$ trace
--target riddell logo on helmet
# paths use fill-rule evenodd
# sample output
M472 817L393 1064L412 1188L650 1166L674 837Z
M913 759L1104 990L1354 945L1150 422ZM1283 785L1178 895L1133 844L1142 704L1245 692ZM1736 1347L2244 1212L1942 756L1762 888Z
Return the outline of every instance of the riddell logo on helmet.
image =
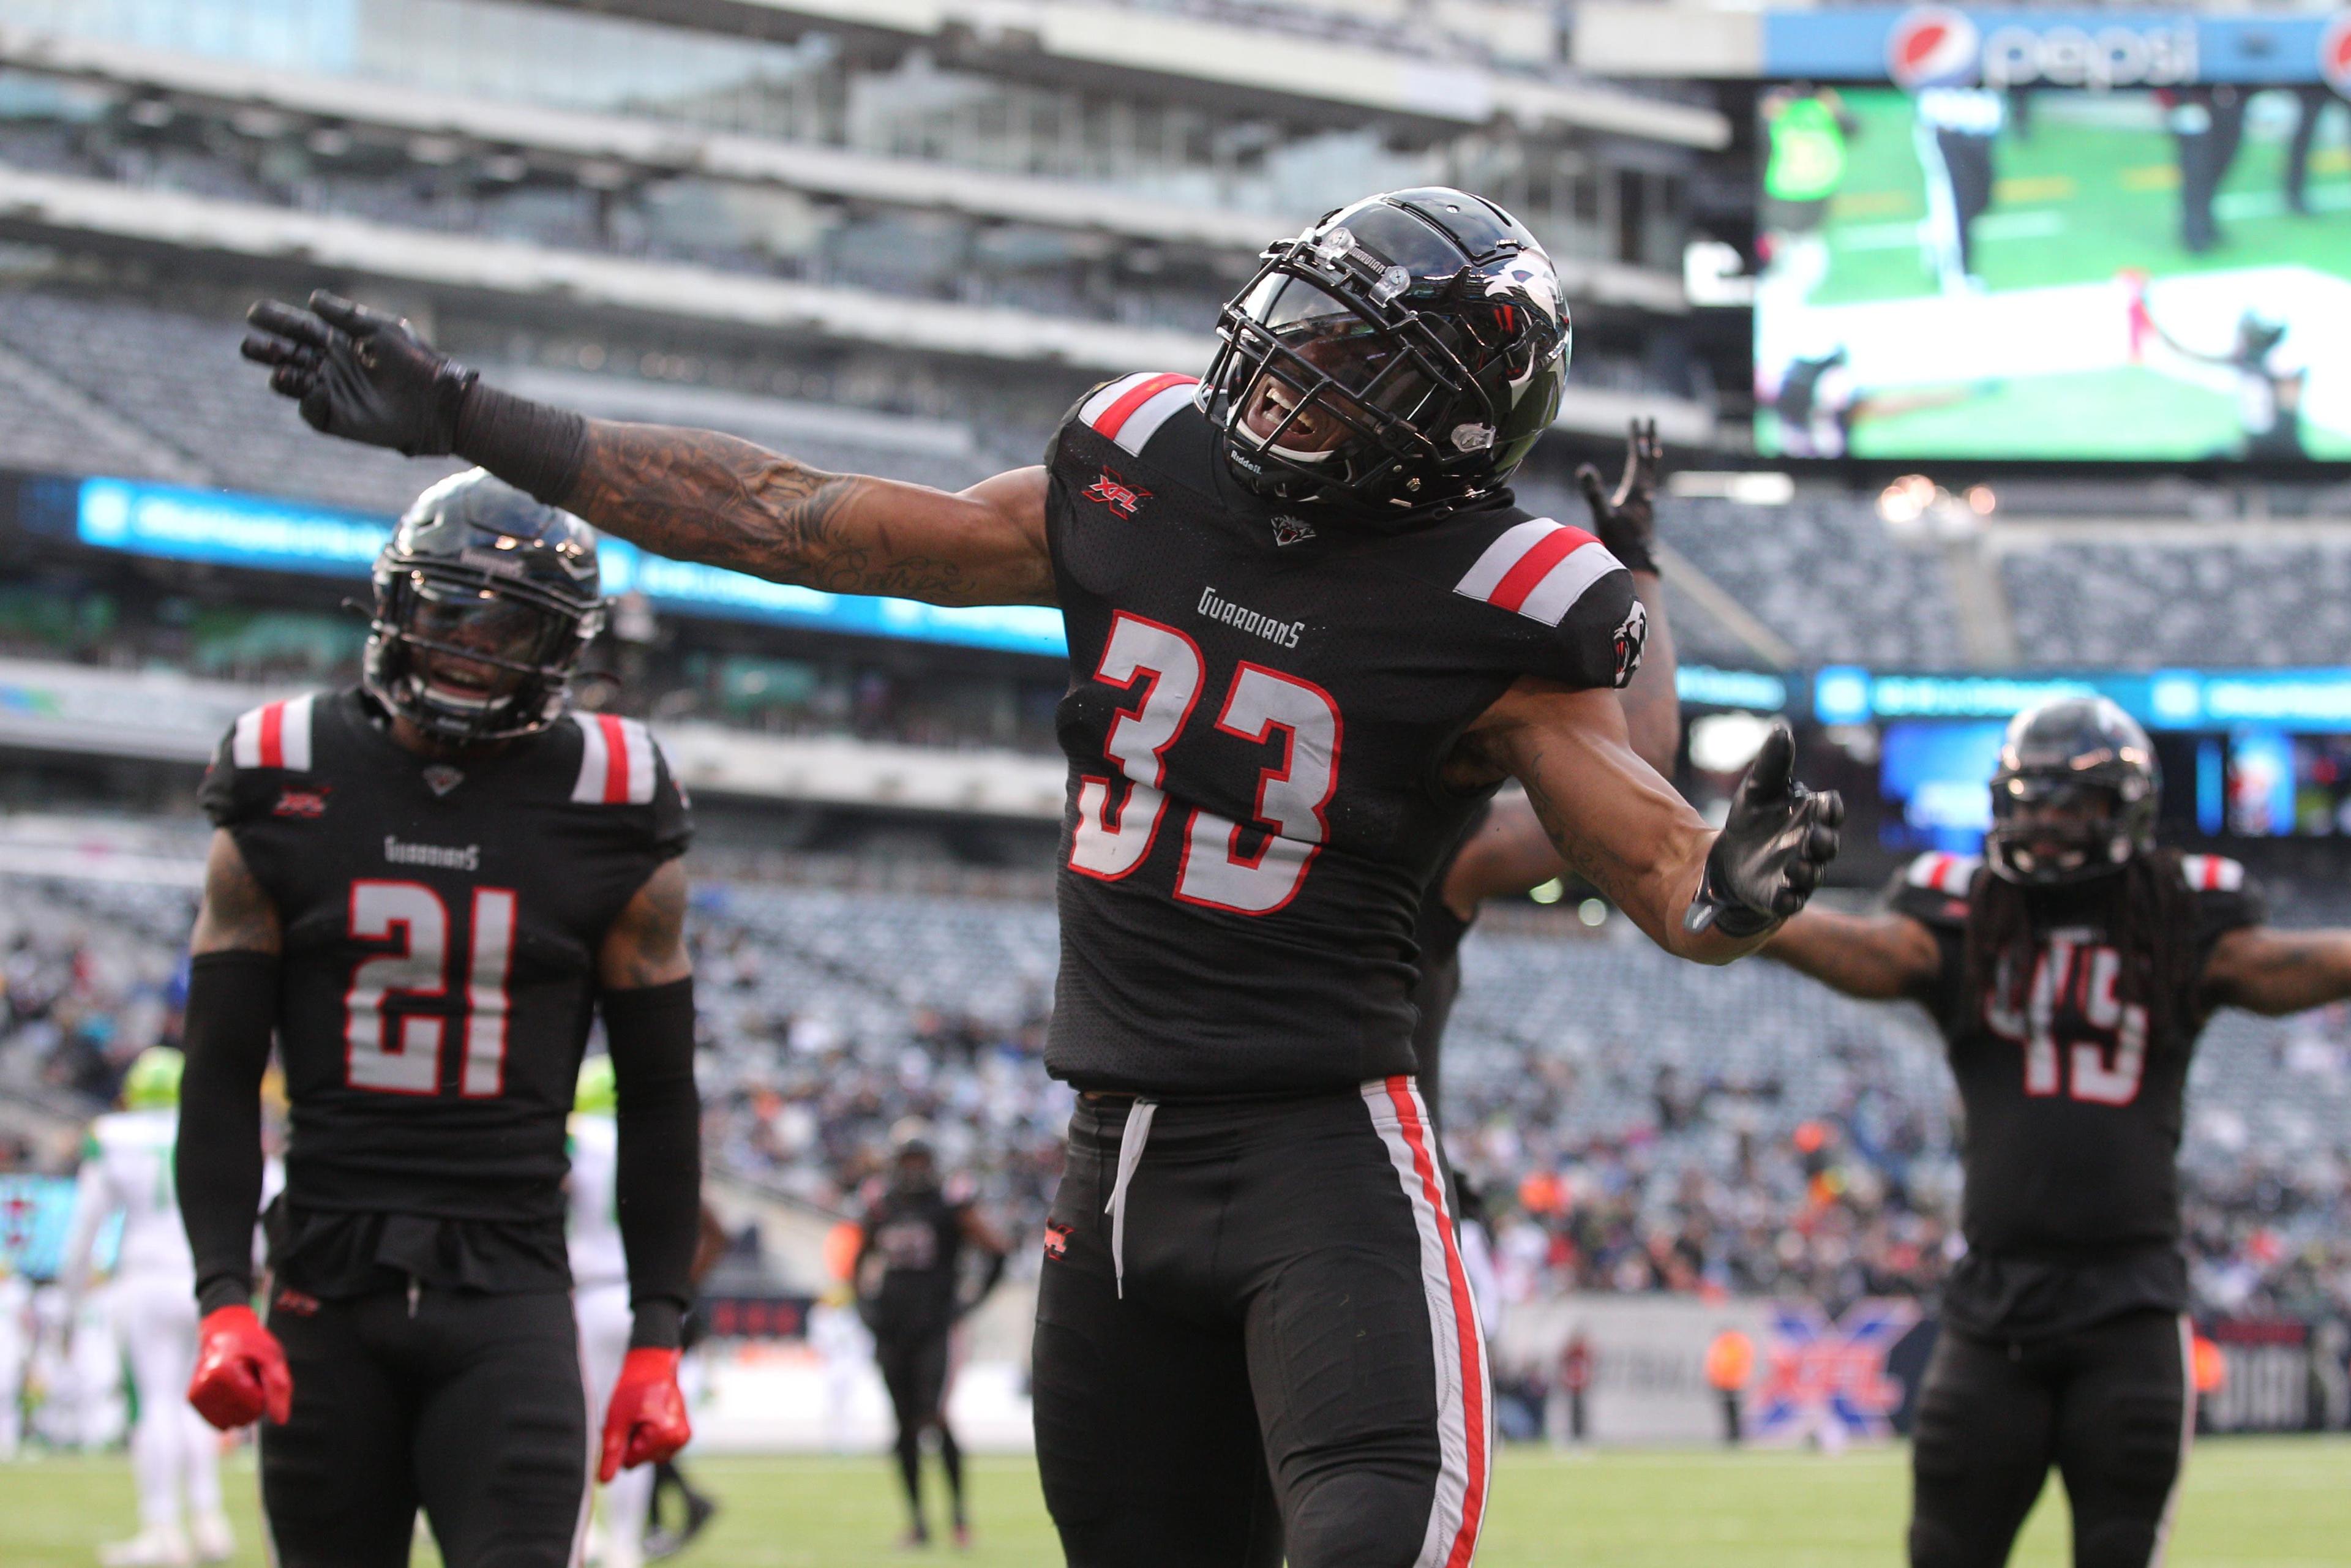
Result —
M1894 84L1909 90L1978 85L1998 89L2036 84L2100 90L2126 86L2157 87L2197 80L2199 74L2198 37L2193 23L2166 18L2136 25L2123 21L2092 31L2077 26L2002 26L1984 36L1968 15L1949 7L1931 5L1912 9L1897 18L1888 35L1886 62Z
M2344 12L2336 16L2322 32L2319 47L2318 69L2322 78L2338 95L2351 98L2351 12Z

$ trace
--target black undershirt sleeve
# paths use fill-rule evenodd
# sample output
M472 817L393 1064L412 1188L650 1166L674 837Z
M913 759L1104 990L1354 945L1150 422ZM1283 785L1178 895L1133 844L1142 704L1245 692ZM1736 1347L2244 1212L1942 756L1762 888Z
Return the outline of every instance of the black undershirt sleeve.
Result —
M253 1239L264 1179L260 1091L270 1051L278 1003L280 958L251 950L201 954L192 960L183 1030L184 1065L174 1159L174 1178L195 1267L197 1298L201 1312L249 1302L253 1293Z
M633 1321L631 1347L677 1348L682 1317L692 1297L691 1267L700 1232L700 1101L694 1078L695 1018L692 977L667 985L602 992L601 1001L617 1089L616 1209L629 1274Z

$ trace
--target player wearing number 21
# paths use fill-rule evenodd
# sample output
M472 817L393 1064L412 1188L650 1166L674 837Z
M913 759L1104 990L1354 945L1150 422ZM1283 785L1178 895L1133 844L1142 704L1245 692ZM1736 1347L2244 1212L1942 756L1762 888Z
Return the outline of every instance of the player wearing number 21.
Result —
M1592 534L1516 507L1506 481L1556 414L1571 337L1552 263L1510 214L1462 191L1422 188L1360 201L1276 246L1218 320L1223 347L1207 373L1130 373L1081 396L1051 437L1044 462L950 494L876 478L826 474L722 434L586 420L486 386L396 322L323 295L307 310L261 304L246 350L326 433L418 453L454 451L649 549L831 591L1061 608L1071 664L1057 727L1070 763L1060 873L1062 958L1047 1067L1080 1090L1064 1179L1046 1234L1034 1352L1035 1430L1044 1492L1071 1563L1114 1568L1208 1563L1323 1568L1468 1563L1485 1505L1487 1378L1434 1137L1413 1082L1414 918L1434 865L1501 779L1520 778L1562 853L1672 952L1708 963L1740 956L1805 901L1834 848L1838 803L1794 786L1782 735L1715 834L1633 750L1618 694L1639 661L1647 618L1626 570Z
M2237 862L2155 847L2160 776L2146 733L2109 700L2064 698L2025 711L2011 724L2000 758L1983 858L1923 855L1896 883L1888 910L1865 917L1811 908L1783 925L1767 953L1853 997L1922 1002L1944 1036L1965 1110L1963 1228L1968 1249L1950 1277L1914 1432L1911 1568L1998 1568L2053 1464L2069 1491L2076 1568L2143 1568L2160 1560L2194 1416L2177 1166L2189 1063L2201 1029L2222 1005L2282 1015L2351 997L2351 931L2273 931Z
M404 516L374 567L374 617L360 686L267 704L238 719L206 773L202 802L216 825L194 936L177 1168L204 1326L191 1402L223 1428L261 1419L261 1487L276 1560L288 1568L389 1568L406 1563L420 1505L450 1568L492 1563L561 1568L573 1560L587 1472L667 1458L688 1436L674 1375L700 1197L690 969L682 941L687 811L657 747L636 722L569 711L566 684L602 619L593 535L579 521L477 471L436 484ZM566 1123L592 1019L601 1010L618 1087L618 1218L634 1309L632 1340L591 1456L566 1258ZM251 1237L261 1175L257 1092L275 1032L292 1111L285 1192L271 1211L268 1326L252 1310Z

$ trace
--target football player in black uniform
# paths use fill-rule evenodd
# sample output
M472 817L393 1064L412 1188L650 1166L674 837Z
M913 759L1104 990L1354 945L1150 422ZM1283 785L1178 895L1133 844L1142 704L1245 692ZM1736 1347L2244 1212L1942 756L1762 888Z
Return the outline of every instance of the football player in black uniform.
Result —
M1442 1042L1460 983L1459 948L1486 899L1523 893L1570 873L1528 799L1511 791L1479 808L1454 849L1439 862L1422 902L1415 931L1417 977L1414 989L1416 1082L1433 1126L1442 1132ZM1624 473L1612 491L1593 465L1580 465L1576 475L1600 541L1632 575L1635 591L1649 612L1648 633L1640 667L1620 693L1631 747L1661 778L1672 778L1680 745L1676 654L1655 555L1655 488L1663 453L1653 420L1631 429Z
M1552 265L1523 225L1479 197L1432 187L1363 199L1277 246L1219 319L1220 350L1207 372L1124 375L1080 399L1038 465L949 494L871 477L824 474L726 435L590 420L489 388L398 322L333 298L256 307L246 350L322 431L420 454L455 451L650 549L823 589L968 603L1059 604L1072 661L1058 730L1071 764L1060 875L1062 956L1047 1065L1081 1092L1046 1246L1034 1358L1037 1440L1046 1497L1072 1563L1462 1564L1471 1557L1485 1502L1489 1405L1486 1365L1412 1060L1412 926L1433 868L1479 800L1508 776L1520 779L1560 851L1660 944L1688 959L1723 963L1752 950L1809 896L1834 847L1841 803L1794 784L1786 732L1768 746L1717 834L1631 748L1617 693L1637 666L1648 619L1627 572L1589 532L1516 507L1506 480L1555 417L1571 339Z
M911 1118L894 1130L890 1186L865 1216L854 1277L859 1282L861 1312L874 1337L876 1360L889 1395L897 1428L894 1448L911 1519L904 1544L927 1545L931 1539L920 1496L921 1444L925 1430L935 1431L949 1490L951 1531L956 1546L969 1545L961 1451L945 1415L953 1326L981 1301L1001 1278L1008 1250L1004 1240L967 1200L949 1197L945 1189L928 1130ZM974 1294L962 1293L962 1262L967 1247L979 1250L986 1270Z
M204 1317L191 1402L223 1429L262 1418L260 1479L276 1561L291 1568L372 1568L406 1563L420 1504L449 1564L565 1565L582 1525L590 1448L565 1248L566 1118L590 1022L601 1010L619 1084L618 1203L636 1324L603 1428L601 1472L674 1453L688 1434L674 1375L700 1193L691 972L684 945L685 806L650 734L635 721L569 711L566 683L602 618L593 536L578 521L477 471L436 484L405 515L374 567L374 619L359 687L266 704L236 721L201 790L215 829L193 942L176 1172ZM258 1092L275 1033L291 1106L286 1191L272 1209L268 1324L254 1314L251 1238L262 1177Z
M1896 883L1889 911L1865 918L1813 908L1785 925L1766 951L1850 996L1922 1002L1944 1035L1965 1110L1964 1255L1950 1275L1913 1436L1912 1568L1996 1568L2054 1464L2071 1499L2076 1568L2144 1568L2159 1562L2194 1416L2176 1161L2189 1058L2205 1022L2222 1005L2282 1015L2351 996L2351 932L2273 932L2235 862L2157 849L2154 838L2159 781L2148 737L2110 701L2067 698L2028 710L2011 724L2001 756L1984 860L1926 854Z

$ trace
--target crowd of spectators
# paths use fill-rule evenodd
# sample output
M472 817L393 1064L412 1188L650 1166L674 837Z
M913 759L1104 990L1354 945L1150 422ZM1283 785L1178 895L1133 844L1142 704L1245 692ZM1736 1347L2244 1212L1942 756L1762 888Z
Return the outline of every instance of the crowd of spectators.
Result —
M1891 1051L1857 1039L1833 1042L1834 1092L1806 1103L1793 1081L1774 1075L1697 1074L1624 1041L1577 1053L1467 1036L1459 1040L1445 1102L1446 1143L1469 1206L1487 1218L1504 1299L1520 1302L1575 1291L1802 1297L1834 1313L1868 1295L1931 1295L1961 1249L1955 1223L1959 1180L1950 1107L1906 1091ZM958 1006L877 991L875 978L907 967L854 938L862 919L897 919L926 901L906 895L770 889L705 910L695 938L704 1008L705 1149L716 1168L783 1199L843 1212L885 1164L890 1128L909 1115L931 1122L946 1166L967 1178L983 1206L1015 1236L1035 1236L1052 1197L1071 1093L1042 1070L1050 976L1029 969ZM93 1110L109 1099L131 1054L176 1030L177 956L190 903L182 890L11 879L0 932L0 1090ZM2337 1133L2291 1152L2251 1135L2226 1109L2194 1115L2182 1176L2191 1275L2200 1308L2223 1314L2351 1315L2351 1142ZM2265 1093L2288 1096L2351 1074L2351 1009L2297 1019L2267 1045ZM811 924L850 934L831 955L775 917L795 902L820 901ZM19 1145L0 1135L0 1158L63 1168L71 1143ZM1008 901L994 921L1050 931L1046 911ZM1629 1107L1605 1126L1591 1122L1594 1102ZM1035 1248L1020 1245L1015 1267L1034 1267ZM862 900L881 912L843 918Z

